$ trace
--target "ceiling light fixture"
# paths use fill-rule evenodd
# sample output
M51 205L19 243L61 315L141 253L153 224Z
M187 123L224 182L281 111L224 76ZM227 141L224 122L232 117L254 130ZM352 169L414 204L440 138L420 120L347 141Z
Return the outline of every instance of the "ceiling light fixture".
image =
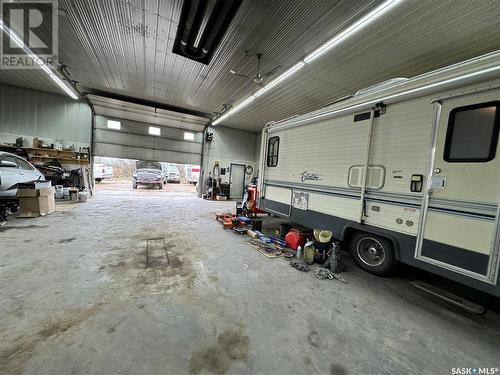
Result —
M296 64L292 67L267 84L262 88L256 92L255 91L254 97L258 97L262 95L273 87L275 86L305 66L304 62L300 61L300 62Z
M249 104L256 99L256 96L252 95L249 96L249 97L222 115L212 122L212 125L216 125L225 119L241 109Z
M390 0L383 3L379 6L367 14L350 26L319 47L304 58L304 62L309 63L325 53L359 30L371 23L385 13L391 9L403 0Z
M272 88L302 69L305 65L310 63L345 40L364 27L371 23L397 5L405 0L387 0L379 6L374 9L350 26L329 40L306 56L305 58L297 63L270 82L234 108L234 109L220 116L213 121L211 125L216 125L226 119L234 113L236 108L240 109L243 103L248 104L256 98L261 96Z
M14 32L6 26L0 20L0 29L7 33L12 40L21 48L26 52L26 54L32 58L34 62L38 64L41 68L61 89L73 99L77 100L78 96L72 88L61 80L44 62L44 61L34 54Z

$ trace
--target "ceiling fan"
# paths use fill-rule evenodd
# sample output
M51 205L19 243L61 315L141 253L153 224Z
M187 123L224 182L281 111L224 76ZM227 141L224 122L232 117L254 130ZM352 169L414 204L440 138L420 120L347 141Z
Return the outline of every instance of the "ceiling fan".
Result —
M265 73L261 73L260 70L261 62L262 58L262 54L258 53L250 55L249 56L248 51L245 51L245 55L248 57L252 57L254 56L256 57L258 62L257 65L257 72L254 76L250 76L245 74L239 73L233 70L230 70L230 73L236 76L242 77L252 81L255 83L262 85L263 80L270 77L276 73L282 67L279 65L277 66Z

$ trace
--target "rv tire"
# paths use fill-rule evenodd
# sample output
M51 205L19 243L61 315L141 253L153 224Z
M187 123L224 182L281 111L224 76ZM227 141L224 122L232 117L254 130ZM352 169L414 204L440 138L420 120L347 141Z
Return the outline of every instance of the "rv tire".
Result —
M368 272L379 276L388 275L394 272L397 266L397 262L394 249L392 242L383 237L369 233L361 232L355 232L350 239L349 248L352 256L359 267Z

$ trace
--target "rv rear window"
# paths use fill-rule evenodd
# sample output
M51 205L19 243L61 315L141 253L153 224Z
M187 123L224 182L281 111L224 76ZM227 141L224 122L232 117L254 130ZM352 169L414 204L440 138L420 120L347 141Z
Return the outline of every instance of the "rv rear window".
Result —
M270 167L276 167L278 163L279 143L279 137L275 136L270 138L269 139L268 143L267 162L267 166Z
M455 108L450 113L443 157L446 162L487 162L493 160L495 156L497 145L500 121L499 120L499 110L500 102L489 102L470 106Z

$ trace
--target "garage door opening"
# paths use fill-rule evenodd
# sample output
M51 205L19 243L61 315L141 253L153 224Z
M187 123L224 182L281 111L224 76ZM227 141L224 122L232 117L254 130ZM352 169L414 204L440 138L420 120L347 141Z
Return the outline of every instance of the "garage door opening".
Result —
M184 193L192 195L197 194L193 173L193 169L196 170L196 166L173 163L120 158L102 157L94 157L94 170L95 190L97 194L101 193L105 194L111 192L117 193L142 195L146 194L167 193Z

